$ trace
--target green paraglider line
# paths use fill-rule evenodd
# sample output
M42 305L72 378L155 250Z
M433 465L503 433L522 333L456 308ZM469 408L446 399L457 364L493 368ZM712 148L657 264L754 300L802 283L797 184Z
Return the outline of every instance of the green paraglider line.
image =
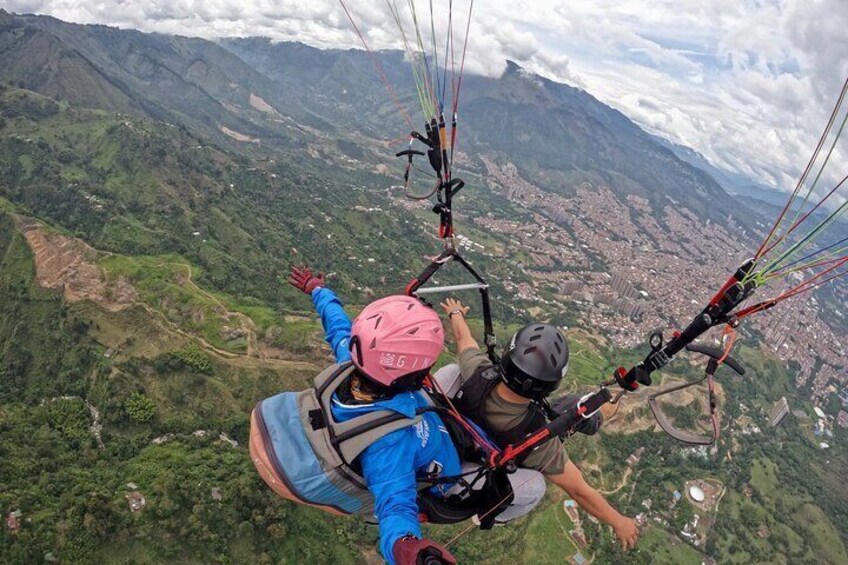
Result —
M432 45L434 70L436 88L435 92L439 113L441 113L443 109L443 97L439 95L443 91L441 87L440 76L438 65L439 59L438 55L433 6L433 0L429 1Z
M378 71L389 93L398 109L411 129L415 129L413 123L396 94L380 62L370 48L355 22L351 14L343 0L339 0L340 3L356 33Z
M432 117L436 116L435 108L437 101L431 82L431 75L426 55L427 51L422 38L418 21L414 0L408 0L408 5L412 16L417 44L423 60L425 71L425 85L427 94L433 106Z
M399 9L395 0L390 1L386 0L387 5L400 32L406 53L408 57L421 107L425 119L429 119L435 110L430 104L426 92L426 87L422 76L424 71L423 66L419 64L419 54L412 47L405 31L400 15Z
M794 218L790 223L791 227L770 246L762 252L763 256L767 254L782 242L786 243L786 238L796 229L840 187L842 182L830 192L799 220L797 219L801 214L823 173L825 168L831 157L848 121L848 112L846 112L839 129L823 162L814 180L803 201L796 211Z
M459 75L455 85L453 110L452 111L452 124L451 126L449 164L452 165L458 132L457 126L458 118L458 106L466 56L471 22L474 5L474 0L471 0L469 8L461 59Z
M452 10L453 0L449 0L448 17L448 33L446 37L445 52L443 70L441 97L441 104L444 105L445 94L448 74L448 60L449 52L452 57L453 49L453 25Z
M814 261L798 266L788 270L782 270L778 272L770 274L765 277L766 281L784 278L792 274L807 270L825 266L829 266L844 260L844 257L838 257L834 259L833 258L827 259L820 258ZM827 257L831 257L840 255L846 251L848 251L848 246L847 246L824 256Z
M786 291L775 298L763 301L737 312L733 317L737 322L750 315L764 311L769 309L781 302L805 292L818 288L831 281L844 276L848 274L848 270L844 270L830 275L848 262L848 257L844 257L834 262L836 263L809 279ZM829 274L830 276L822 278Z
M782 266L774 272L773 271L774 276L779 276L778 271L783 271L795 265L803 262L832 249L848 241L848 237L846 237L826 247L807 255L788 264ZM837 255L842 252L848 250L848 246L832 251L822 256L823 257L829 257L835 255Z
M814 234L820 233L823 228L829 225L828 218L813 229L807 237L803 239L775 260L768 262L766 266L757 275L764 275L786 267L794 263L787 265L780 265L785 261L795 256L818 236ZM811 215L827 200L848 181L848 175L845 176L819 203L810 210L799 220L795 223L786 235L807 219ZM834 211L837 219L844 211L845 203ZM811 236L815 236L806 243L803 243ZM764 255L771 251L770 247ZM778 245L776 241L774 245Z
M848 200L833 212L819 225L808 234L760 271L760 275L764 276L779 267L781 262L793 256L811 244L818 237L848 209Z

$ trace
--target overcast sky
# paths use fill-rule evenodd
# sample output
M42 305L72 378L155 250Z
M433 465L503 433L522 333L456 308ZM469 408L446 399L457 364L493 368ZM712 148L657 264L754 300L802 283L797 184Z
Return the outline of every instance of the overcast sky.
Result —
M793 187L826 122L848 70L848 0L580 0L476 0L469 38L467 70L497 76L508 58L537 73L583 88L607 104L619 109L648 130L697 149L716 164L785 190ZM338 0L4 0L0 5L13 12L49 14L70 21L211 38L227 36L265 36L281 40L299 40L316 46L351 47L360 46ZM384 0L346 0L373 48L400 47L400 37ZM437 32L447 28L447 0L434 0ZM455 18L464 20L470 0L453 0ZM840 177L847 173L848 152L843 144L835 157L842 169ZM417 0L419 12L429 27L429 1ZM397 0L402 10L407 10L408 0ZM455 31L461 40L464 30Z

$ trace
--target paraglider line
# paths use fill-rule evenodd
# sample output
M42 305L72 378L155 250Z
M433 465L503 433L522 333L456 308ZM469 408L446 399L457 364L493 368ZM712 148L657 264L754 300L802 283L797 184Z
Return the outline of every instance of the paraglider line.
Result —
M343 0L339 1L360 40L365 48L385 84L387 89L398 109L401 113L411 129L415 129L413 123L396 94L381 64L368 45L363 35L360 31Z
M813 153L792 194L777 219L774 225L761 245L754 256L755 260L759 259L763 254L763 249L767 246L800 190L821 150L822 147L836 119L836 117L848 91L848 78L847 76L839 97L826 126Z

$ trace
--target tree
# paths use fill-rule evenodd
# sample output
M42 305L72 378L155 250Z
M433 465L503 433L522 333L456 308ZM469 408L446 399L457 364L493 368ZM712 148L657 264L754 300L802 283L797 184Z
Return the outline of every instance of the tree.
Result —
M155 404L152 399L141 393L137 392L127 398L124 404L124 408L131 420L137 423L144 423L149 421L155 416L157 409Z

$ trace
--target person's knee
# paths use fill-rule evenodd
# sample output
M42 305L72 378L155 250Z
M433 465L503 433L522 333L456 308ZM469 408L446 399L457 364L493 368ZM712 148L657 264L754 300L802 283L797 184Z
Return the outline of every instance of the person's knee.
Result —
M543 475L537 471L526 469L519 469L509 477L513 490L514 498L510 506L497 516L496 521L503 524L524 516L536 508L546 494L546 483Z

